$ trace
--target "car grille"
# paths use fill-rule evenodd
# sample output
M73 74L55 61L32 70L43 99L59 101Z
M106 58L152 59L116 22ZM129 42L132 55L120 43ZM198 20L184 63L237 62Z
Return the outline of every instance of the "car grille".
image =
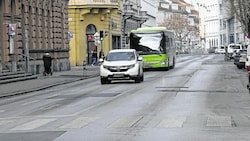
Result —
M128 70L130 68L126 67L109 67L108 70L112 72L124 72Z

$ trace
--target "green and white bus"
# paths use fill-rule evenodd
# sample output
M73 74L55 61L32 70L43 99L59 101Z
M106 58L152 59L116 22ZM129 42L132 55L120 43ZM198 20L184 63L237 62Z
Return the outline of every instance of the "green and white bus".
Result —
M164 27L148 27L144 28L139 28L135 30L132 30L129 37L130 41L130 48L135 49L143 58L144 65L143 66L144 69L155 69L159 68L162 69L167 70L171 69L175 67L176 55L176 51L174 33L173 31L168 30Z

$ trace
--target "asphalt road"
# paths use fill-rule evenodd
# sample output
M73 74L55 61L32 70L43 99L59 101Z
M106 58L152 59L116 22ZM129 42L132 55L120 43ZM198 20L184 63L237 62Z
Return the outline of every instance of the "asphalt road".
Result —
M250 122L250 98L248 90L246 89L247 79L247 74L246 70L241 70L234 66L232 62L224 62L224 55L197 55L191 56L188 55L184 56L178 56L176 67L168 71L145 71L144 82L137 84L132 81L116 81L111 84L101 85L98 77L88 79L54 87L24 95L0 99L0 141L7 141L93 141L164 141L169 140L174 141L193 140L206 141L225 140L230 141L241 140L249 140Z

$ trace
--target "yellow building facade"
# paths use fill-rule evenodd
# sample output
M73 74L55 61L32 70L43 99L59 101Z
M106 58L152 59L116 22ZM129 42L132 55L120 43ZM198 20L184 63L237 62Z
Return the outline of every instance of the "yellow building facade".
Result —
M98 59L101 51L106 55L108 51L112 49L121 48L121 19L120 0L104 0L100 1L94 0L70 0L69 3L68 13L69 15L69 31L71 35L69 36L70 42L70 60L71 66L79 66L86 62L87 64L91 64L91 57L93 51L97 51L98 55ZM97 41L98 33L100 36L100 31L104 31L104 35L105 37Z

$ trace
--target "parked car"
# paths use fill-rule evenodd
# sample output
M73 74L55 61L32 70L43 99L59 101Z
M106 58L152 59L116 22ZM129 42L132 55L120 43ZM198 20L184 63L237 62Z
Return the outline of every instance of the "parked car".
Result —
M247 53L247 49L242 49L238 51L234 57L234 63L239 69L246 68Z
M210 54L215 53L215 49L216 51L217 47L210 47L208 50L209 55Z
M112 80L133 80L136 82L134 83L139 83L143 81L144 77L143 68L143 61L142 57L138 55L134 49L113 49L115 50L110 50L104 60L100 67L100 78L101 84L111 83Z
M235 54L239 52L239 50L242 50L243 48L244 47L240 44L236 44L232 43L228 45L227 48L227 52L230 58L233 59Z
M217 48L215 50L216 55L217 54L225 54L225 46L221 46Z

